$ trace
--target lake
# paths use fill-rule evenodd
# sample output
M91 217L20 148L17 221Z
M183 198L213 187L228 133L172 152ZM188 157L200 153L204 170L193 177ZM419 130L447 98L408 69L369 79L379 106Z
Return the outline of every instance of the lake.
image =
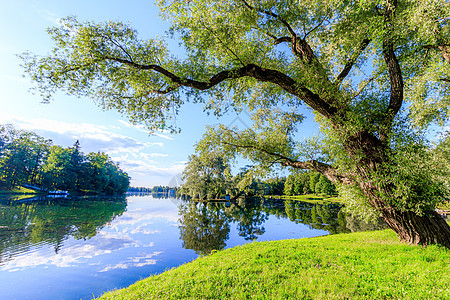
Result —
M305 202L274 200L239 200L234 203L198 203L170 198L157 198L150 195L128 195L127 197L111 198L44 198L36 200L16 200L5 197L0 197L0 299L90 299L106 291L126 287L138 280L191 261L200 255L206 255L213 250L227 248L255 241L262 241L310 237L322 235L373 229L378 226L366 224L344 213L338 204L313 204Z

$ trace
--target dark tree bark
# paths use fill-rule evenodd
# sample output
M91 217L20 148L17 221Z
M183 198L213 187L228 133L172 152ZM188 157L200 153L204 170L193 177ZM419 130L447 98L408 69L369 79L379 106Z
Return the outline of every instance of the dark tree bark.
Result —
M427 211L421 216L409 211L401 211L390 207L386 207L381 210L382 217L388 225L398 236L402 240L410 244L417 244L421 245L438 244L450 249L450 228L444 219L435 211Z
M370 174L384 165L389 163L387 154L389 149L386 145L373 135L367 132L363 132L348 140L345 146L347 150L357 161L359 177L364 179L359 181L360 186L362 190L368 198L371 205L376 209L387 224L397 235L402 240L410 244L422 245L439 244L450 249L450 227L444 219L434 210L425 211L420 215L412 211L407 211L391 206L378 196L378 192L379 186L375 186L374 181ZM389 187L382 187L388 190L382 192L389 194Z

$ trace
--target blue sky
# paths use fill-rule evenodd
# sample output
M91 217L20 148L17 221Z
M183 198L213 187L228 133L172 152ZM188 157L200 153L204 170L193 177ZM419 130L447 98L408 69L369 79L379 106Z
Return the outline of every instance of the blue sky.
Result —
M42 104L40 97L29 92L31 85L28 79L22 77L23 70L19 67L20 62L16 55L26 51L44 55L54 46L46 32L47 27L58 25L58 20L67 16L75 16L80 20L91 20L99 22L110 20L129 22L139 33L141 37L164 36L169 24L160 19L158 9L152 1L80 0L75 1L61 0L26 0L12 1L0 0L0 103L0 124L10 123L21 129L34 131L46 138L51 139L58 145L71 146L78 139L84 152L103 151L110 155L132 178L132 186L141 186L168 185L183 169L188 156L193 153L195 143L200 139L206 125L222 123L229 124L236 120L237 115L229 115L220 120L206 116L201 105L188 104L184 106L177 120L177 124L182 128L182 133L174 135L164 132L152 134L140 127L131 126L127 119L115 111L103 111L89 99L72 97L61 94L56 95L50 104ZM317 130L311 115L307 113L307 120L302 133L306 135ZM239 118L246 119L245 115Z

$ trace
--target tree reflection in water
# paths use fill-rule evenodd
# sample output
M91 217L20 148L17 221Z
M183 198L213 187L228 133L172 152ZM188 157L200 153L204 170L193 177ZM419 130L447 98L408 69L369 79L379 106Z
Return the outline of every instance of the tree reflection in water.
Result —
M230 222L237 222L237 229L239 233L239 236L243 237L246 240L255 240L260 235L265 234L264 222L268 219L269 215L264 209L264 199L244 199L240 198L236 204L231 204L229 208L225 207L224 210Z
M332 234L388 228L381 219L372 225L342 211L343 206L335 203L314 203L274 199L240 199L236 202L213 202L203 203L190 201L182 202L179 207L179 221L180 237L183 241L183 248L192 249L198 254L203 255L209 254L213 250L219 250L225 248L226 242L229 238L230 226L235 223L240 236L247 240L254 240L265 233L264 223L272 215L278 218L288 219L295 223L308 225L311 229L319 229L328 231Z
M224 211L212 203L206 203L188 202L188 203L180 205L179 210L180 219L179 221L180 237L183 241L183 248L194 250L197 254L202 255L209 254L213 250L223 249L226 245L225 241L228 240L230 229L227 218L225 215Z
M20 253L27 252L33 247L39 246L45 244L53 245L56 253L60 250L64 242L70 235L77 239L89 239L97 234L104 226L108 224L118 216L122 215L126 209L127 203L124 197L118 198L99 199L89 198L89 200L81 198L72 200L68 199L59 200L57 199L42 199L35 201L19 202L12 200L0 200L0 265L10 260Z

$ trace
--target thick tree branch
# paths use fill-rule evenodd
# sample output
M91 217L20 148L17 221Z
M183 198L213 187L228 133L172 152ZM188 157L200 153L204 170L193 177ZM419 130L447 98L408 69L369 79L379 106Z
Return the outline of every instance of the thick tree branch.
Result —
M290 42L292 51L294 55L301 58L305 64L305 68L315 68L314 72L318 73L318 80L322 81L324 85L328 85L329 80L326 76L326 72L310 46L306 40L306 38L310 33L318 28L322 25L324 21L321 22L309 32L305 34L304 38L299 38L297 34L291 25L285 20L280 16L270 11L255 7L251 5L245 0L240 0L248 9L253 10L266 15L274 18L280 21L287 29L292 37L283 37L275 39L274 44L276 45L280 43L286 42Z
M404 86L402 74L399 62L394 51L394 44L392 35L390 37L393 24L392 20L397 1L393 1L392 5L394 9L388 8L386 10L387 34L387 36L383 42L383 54L387 67L389 75L391 89L390 96L390 100L380 130L380 140L386 141L390 132L393 120L403 104L404 94L403 96Z
M286 37L275 38L274 40L274 44L277 45L283 43L283 42L292 43L292 38L290 37L284 36Z
M354 65L361 54L367 47L369 44L371 40L366 38L361 43L357 50L357 51L354 52L349 61L345 64L344 68L341 72L337 77L335 82L338 86L349 73Z
M330 165L314 160L307 161L285 161L280 164L284 166L289 166L294 168L301 169L313 170L322 174L334 183L352 184L356 181L350 176L343 175L338 173L336 169Z
M163 91L153 91L157 93L162 94L170 92L181 86L189 87L199 90L207 90L212 88L222 82L228 79L235 79L245 77L250 77L262 82L270 82L279 86L288 93L298 97L312 108L328 118L332 116L336 113L336 108L331 106L318 95L305 87L299 84L293 79L287 75L277 70L262 68L253 64L248 64L240 68L222 71L214 75L207 81L199 81L180 77L160 66L154 64L148 65L144 65L120 58L108 56L104 56L104 60L110 60L118 62L140 70L151 70L161 74L170 80L173 84L173 86Z

